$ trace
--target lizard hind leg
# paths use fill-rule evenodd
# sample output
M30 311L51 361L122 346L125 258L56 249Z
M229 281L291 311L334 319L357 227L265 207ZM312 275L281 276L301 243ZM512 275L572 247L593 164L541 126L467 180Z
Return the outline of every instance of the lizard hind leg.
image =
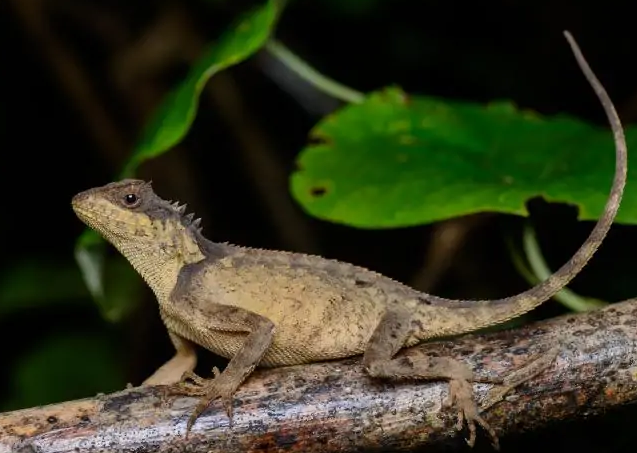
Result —
M363 359L363 365L370 376L379 378L400 379L449 380L449 396L445 402L446 406L455 406L458 411L458 418L457 429L461 429L466 422L469 432L469 437L466 442L471 446L475 445L476 433L476 424L480 425L490 435L494 448L499 449L498 438L493 428L480 416L478 407L473 394L472 382L497 382L493 380L477 378L468 366L450 357L430 357L425 355L393 357L402 348L411 331L411 314L408 310L397 307L393 307L384 314L372 335L367 345Z

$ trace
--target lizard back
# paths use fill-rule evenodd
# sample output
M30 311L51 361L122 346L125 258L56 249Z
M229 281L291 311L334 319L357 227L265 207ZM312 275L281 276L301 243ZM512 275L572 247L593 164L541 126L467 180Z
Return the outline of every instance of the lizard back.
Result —
M197 311L204 316L207 304L213 303L240 307L270 319L276 326L273 342L260 365L269 366L304 363L320 359L334 359L361 354L388 304L415 301L420 292L382 275L357 266L316 256L229 246L229 254L220 258L211 258L186 266L182 271L168 307L163 308L170 311L165 319L177 333L188 338L192 333L187 332L188 319ZM215 331L209 338L190 338L221 355L230 358L240 349L246 335L234 332ZM184 319L183 326L175 325L171 318ZM185 293L189 302L183 302Z

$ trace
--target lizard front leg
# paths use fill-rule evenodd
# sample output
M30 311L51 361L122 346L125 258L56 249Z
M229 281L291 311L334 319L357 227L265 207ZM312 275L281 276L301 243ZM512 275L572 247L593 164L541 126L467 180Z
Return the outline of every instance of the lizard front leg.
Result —
M401 349L412 330L411 323L412 313L401 307L391 307L384 315L372 335L367 345L363 359L363 366L371 376L379 378L436 380L440 379L449 380L449 395L446 405L455 405L458 409L458 430L466 422L470 432L470 436L467 442L470 446L474 446L476 434L476 423L482 426L491 436L495 449L499 447L498 439L493 429L480 417L478 408L473 395L472 382L499 382L499 381L475 377L471 369L464 364L450 357L431 357L424 355L393 358L396 353Z
M176 350L175 354L172 358L159 368L149 377L141 385L170 385L181 381L183 375L193 371L197 362L197 356L194 344L172 332L169 331L169 336Z
M205 316L198 319L206 320L206 325L199 321L190 320L189 327L194 330L198 337L198 341L205 347L209 338L219 332L246 334L244 342L238 351L231 359L223 372L219 373L215 367L213 379L204 379L196 375L191 371L185 372L180 383L173 388L173 393L202 397L188 420L186 433L188 433L197 419L215 398L221 398L227 414L232 424L232 398L237 389L256 367L271 344L275 328L274 324L269 319L238 307L215 304L205 305Z

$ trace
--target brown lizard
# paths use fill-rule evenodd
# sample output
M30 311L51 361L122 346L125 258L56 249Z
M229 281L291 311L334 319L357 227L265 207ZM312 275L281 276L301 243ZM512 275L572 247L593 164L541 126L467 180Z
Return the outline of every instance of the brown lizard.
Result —
M124 255L152 289L158 300L160 314L176 350L174 357L156 371L143 385L173 385L180 393L203 397L187 422L187 434L196 419L214 399L220 397L232 421L232 395L257 366L272 367L300 364L363 355L362 363L369 375L379 378L443 379L449 381L449 400L457 405L460 428L465 421L470 431L469 445L474 444L476 423L484 427L498 446L496 432L481 418L473 393L471 382L495 381L478 378L466 365L450 357L394 358L399 350L429 339L461 334L501 323L529 311L552 297L577 275L599 247L613 222L620 204L627 174L627 151L621 123L609 97L589 67L572 37L565 32L579 66L600 100L612 127L616 150L616 167L612 188L603 213L586 241L568 262L546 280L518 295L497 300L451 300L423 293L377 273L351 264L304 254L248 248L210 241L202 235L199 219L185 213L186 206L163 200L153 192L150 183L138 180L124 180L78 193L72 200L73 209L82 221L100 233ZM214 370L214 379L204 379L192 373L196 363L195 344L230 360L224 371Z

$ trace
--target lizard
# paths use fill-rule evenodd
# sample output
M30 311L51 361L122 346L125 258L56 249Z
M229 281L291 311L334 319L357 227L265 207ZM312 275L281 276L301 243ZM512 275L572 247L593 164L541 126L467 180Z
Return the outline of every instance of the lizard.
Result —
M445 380L449 382L448 402L456 406L459 430L466 424L470 432L469 445L474 446L477 423L490 434L494 446L498 449L498 439L494 431L481 416L472 388L472 382L495 382L475 376L469 366L451 357L422 357L417 360L396 355L401 350L428 340L460 335L505 322L535 308L555 295L579 273L601 245L619 210L627 175L627 148L621 122L610 98L586 61L573 37L565 30L565 35L579 67L596 94L610 123L615 143L616 161L612 187L603 211L587 239L566 263L545 280L517 295L491 300L454 300L427 294L383 275L359 266L315 255L253 248L212 241L204 237L200 220L186 213L186 205L162 199L154 191L150 182L136 179L126 179L83 191L72 197L72 208L81 221L99 233L126 258L152 290L158 302L159 312L176 354L141 384L171 386L180 394L201 397L187 421L186 436L198 417L218 397L232 423L234 393L256 367L277 367L361 356L363 369L373 378L398 379ZM230 360L223 371L213 369L213 378L205 379L195 374L197 345Z

